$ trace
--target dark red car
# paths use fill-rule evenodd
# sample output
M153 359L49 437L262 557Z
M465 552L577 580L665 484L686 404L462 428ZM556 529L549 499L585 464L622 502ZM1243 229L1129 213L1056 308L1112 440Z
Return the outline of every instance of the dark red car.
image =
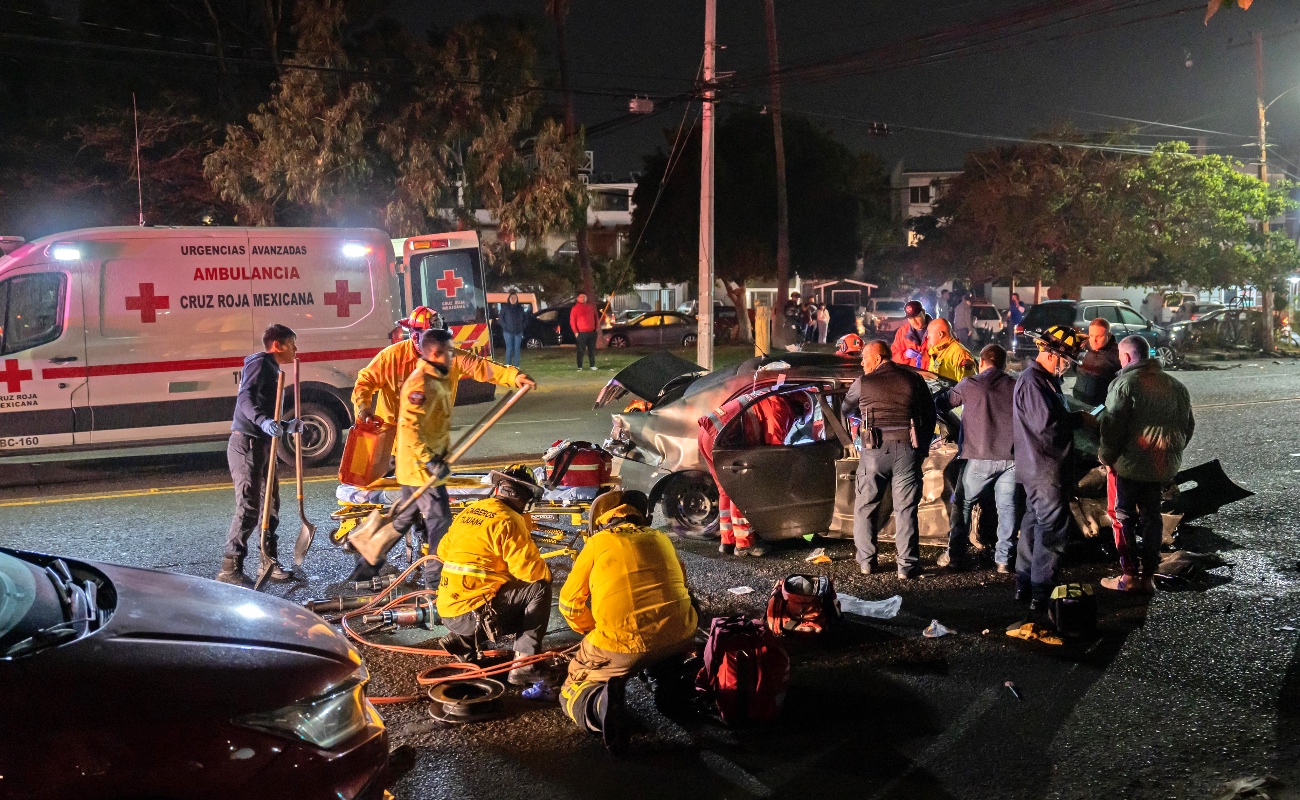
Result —
M177 574L0 549L0 796L28 798L283 798L288 797L371 798L381 796L388 759L388 732L364 693L368 675L357 651L321 618L289 602L233 586Z

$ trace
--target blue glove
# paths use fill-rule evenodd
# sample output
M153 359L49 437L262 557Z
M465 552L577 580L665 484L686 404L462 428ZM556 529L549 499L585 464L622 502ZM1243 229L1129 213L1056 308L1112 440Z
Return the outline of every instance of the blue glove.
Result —
M909 359L914 360L922 354L920 352L914 349L909 348L905 352L905 356Z
M426 466L431 476L440 481L446 478L451 473L451 469L441 457L428 461Z
M274 438L283 435L284 431L284 427L279 422L269 419L260 423L260 428L269 436Z
M292 419L281 422L281 425L285 435L292 435L300 433L303 431L303 422L299 419Z

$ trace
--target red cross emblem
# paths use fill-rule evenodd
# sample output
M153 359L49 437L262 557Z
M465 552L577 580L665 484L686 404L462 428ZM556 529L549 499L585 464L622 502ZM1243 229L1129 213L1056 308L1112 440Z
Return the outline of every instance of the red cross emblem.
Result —
M448 298L455 298L458 289L462 288L465 284L463 280L457 277L453 270L445 270L442 278L435 281L435 286L444 292Z
M350 317L350 304L361 304L361 294L357 292L349 292L349 280L336 280L335 285L337 291L324 294L324 305L332 305L336 307L338 317Z
M154 296L154 283L139 283L139 289L140 295L133 297L125 297L126 311L137 310L141 312L141 323L156 323L156 309L169 309L169 296Z
M33 370L23 370L18 368L18 361L15 359L7 359L4 363L4 370L0 372L0 381L5 382L9 393L16 393L20 391L23 380L33 380Z

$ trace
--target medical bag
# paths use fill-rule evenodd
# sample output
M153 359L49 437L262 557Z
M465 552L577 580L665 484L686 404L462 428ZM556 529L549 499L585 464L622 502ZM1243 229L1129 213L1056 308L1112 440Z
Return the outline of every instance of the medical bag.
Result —
M361 487L368 487L387 473L392 458L396 434L396 427L376 420L372 422L357 422L348 433L339 470L339 483Z
M1048 619L1061 635L1075 637L1092 635L1096 631L1098 614L1097 603L1091 584L1070 583L1056 586L1051 593L1048 606Z
M613 459L608 452L591 442L562 440L554 443L542 456L547 469L544 483L548 488L565 487L598 487L610 480Z
M779 716L789 686L790 658L777 638L758 621L741 615L713 619L703 653L703 664L696 678L696 689L703 701L729 726L773 721Z
M842 618L832 579L828 576L813 576L796 574L779 581L774 586L767 606L766 625L769 630L779 636L788 633L822 633Z

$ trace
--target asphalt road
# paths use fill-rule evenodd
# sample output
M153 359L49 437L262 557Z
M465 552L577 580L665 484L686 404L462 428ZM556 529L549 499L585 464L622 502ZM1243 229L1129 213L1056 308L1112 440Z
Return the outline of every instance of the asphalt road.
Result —
M382 709L411 767L393 790L400 798L532 797L1175 798L1203 798L1226 779L1271 773L1300 788L1300 579L1295 504L1300 462L1300 364L1261 361L1219 370L1177 373L1192 391L1199 426L1186 463L1219 458L1230 476L1257 494L1206 519L1184 537L1194 550L1219 552L1229 563L1186 590L1162 592L1149 600L1102 594L1099 636L1058 647L1008 638L1001 631L1025 615L1011 599L1011 581L988 572L930 576L905 586L890 576L858 576L846 542L824 542L835 562L822 568L802 563L811 546L798 541L761 560L722 557L708 543L680 541L684 563L707 614L760 613L772 583L791 572L830 573L839 591L872 600L902 594L902 613L891 621L853 619L825 640L790 642L794 675L782 723L767 728L729 730L704 721L679 726L656 713L644 688L633 682L628 696L639 731L626 759L610 759L595 740L575 730L554 705L539 705L511 696L506 718L470 726L426 730L427 712L419 703ZM220 455L60 466L58 477L0 491L0 544L206 576L215 573L233 501ZM482 457L535 453L558 437L603 439L609 416L589 411L591 391L541 393L485 441ZM324 595L350 570L346 555L319 543L307 559L308 580L271 589L297 601ZM433 660L368 651L373 696L415 693L414 675ZM1072 550L1067 579L1092 581L1112 571L1113 563L1086 543ZM306 514L323 529L334 506L332 477L320 473L307 482ZM297 531L291 483L283 485L285 531ZM935 640L920 634L934 618L957 632ZM740 585L756 590L740 597L726 590ZM417 642L431 634L407 632L402 639ZM1002 686L1009 679L1019 688L1019 700Z

